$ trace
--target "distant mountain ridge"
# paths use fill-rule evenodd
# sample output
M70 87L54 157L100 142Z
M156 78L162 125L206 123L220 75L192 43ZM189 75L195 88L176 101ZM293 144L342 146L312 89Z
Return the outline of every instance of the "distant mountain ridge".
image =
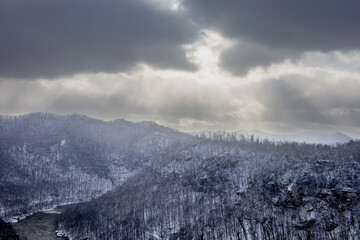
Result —
M236 134L237 136L254 137L261 140L267 139L268 140L278 142L293 142L304 143L302 142L313 144L324 144L331 145L339 143L345 143L351 140L355 140L353 138L347 135L338 132L336 133L309 132L305 132L293 134L286 134L284 135L268 133L263 131L255 130L239 130L241 131L227 132L229 134ZM200 132L194 132L190 135L202 135L210 137L215 134L222 133L226 131L204 131Z
M245 131L240 131L240 133L245 134L243 133L252 134L261 138L271 140L278 141L301 142L320 144L329 144L344 143L349 141L353 139L351 137L341 133L337 132L338 133L334 133L310 132L305 132L294 134L280 135L268 133L260 131L252 130L254 131L243 132Z

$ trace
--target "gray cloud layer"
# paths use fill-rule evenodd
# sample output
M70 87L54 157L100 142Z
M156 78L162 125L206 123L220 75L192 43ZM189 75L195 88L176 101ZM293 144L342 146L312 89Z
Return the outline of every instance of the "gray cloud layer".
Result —
M330 72L321 76L317 75L310 77L299 74L293 75L285 75L278 78L268 79L259 83L254 86L254 97L264 106L261 116L262 121L269 122L284 126L286 130L292 127L296 127L302 129L311 126L318 129L327 125L332 126L355 128L359 127L360 115L360 97L357 90L360 89L360 81L355 79L343 78L337 79L332 77Z
M234 82L233 86L224 86L218 83L203 84L194 79L142 78L133 77L127 78L122 75L90 75L80 76L70 79L51 81L40 80L36 81L0 81L0 107L1 113L26 113L36 111L42 111L62 113L80 113L104 119L126 118L132 120L157 120L163 124L185 130L214 129L225 128L233 130L244 128L259 128L265 130L279 132L314 131L342 131L352 135L360 135L360 96L358 92L360 85L359 74L343 75L329 71L303 69L308 72L304 75L301 68L292 74L284 73L276 77L266 78L250 83ZM73 82L82 87L74 87Z
M304 0L300 1L278 0L271 1L265 0L243 0L239 1L227 0L184 0L183 3L197 20L205 26L214 28L229 37L251 43L254 46L250 50L240 44L231 49L224 58L223 65L233 72L239 74L245 74L250 67L267 66L272 62L279 62L287 58L298 57L302 52L311 51L323 51L355 49L360 47L360 15L358 11L360 7L360 2L356 0L341 1L335 0ZM239 71L234 71L235 59L239 59L238 64Z
M104 119L126 118L136 120L159 120L171 124L177 124L184 119L188 119L192 121L221 122L228 123L235 120L230 116L238 108L223 90L219 89L217 85L209 85L205 86L189 79L176 79L172 80L159 78L155 80L151 79L128 79L119 77L115 79L99 78L92 76L86 76L80 80L71 80L45 81L0 81L0 109L2 113L12 112L23 113L38 111L65 113L81 113ZM83 89L73 89L70 81L78 81L79 85L89 85ZM17 89L27 89L21 92ZM92 91L96 89L101 91Z
M213 26L230 37L238 37L253 41L268 46L279 48L292 48L304 50L325 50L359 48L360 31L358 27L360 20L360 16L358 11L360 7L360 2L356 0L339 1L337 0L320 0L316 1L310 0L295 1L281 0L268 1L266 0L243 0L239 1L227 0L184 0L185 6L199 18L204 24Z
M182 7L188 10L173 11L164 7L165 1L145 0L33 0L1 0L0 5L0 114L14 114L38 111L47 111L61 113L81 113L105 119L126 118L133 120L156 120L184 130L195 130L207 128L257 128L282 132L310 130L341 131L357 131L360 135L360 74L360 51L347 51L360 48L360 13L360 2L356 0L343 1L327 0L238 0L182 0ZM265 72L259 71L242 78L233 75L246 75L250 69L258 66L267 67L290 59L290 63L276 65ZM219 39L203 35L203 42L199 37L198 31L221 33ZM196 62L197 56L200 70L188 73L196 68L189 62L186 54ZM156 68L173 69L183 69L187 71L161 71ZM188 43L194 43L186 49L181 46ZM217 54L221 53L219 65ZM234 74L229 74L218 66Z
M106 1L96 0L63 0L59 1L35 0L30 2L26 0L1 0L0 5L0 76L10 78L56 78L60 76L92 72L119 72L130 68L140 61L158 67L194 70L195 66L188 62L182 45L196 40L197 31L203 28L213 28L230 38L238 40L237 44L223 54L221 61L223 67L235 74L244 75L252 68L258 66L266 66L288 59L295 59L307 51L345 50L359 48L360 44L360 31L358 26L360 22L360 2L356 0L341 1L335 0L307 0L299 1L277 0L243 0L239 1L225 0L183 0L181 5L189 11L172 11L159 6L147 0L110 0Z
M59 1L39 0L32 1L22 0L1 0L0 5L0 76L12 78L51 78L85 72L115 72L129 68L138 62L144 62L162 68L173 68L193 70L194 66L187 61L184 50L181 45L193 41L196 36L196 31L183 13L166 11L162 9L156 9L154 5L142 0L109 0L105 1L97 0L63 0Z
M247 74L251 69L258 66L265 67L269 67L270 65L284 61L285 59L289 59L293 60L299 58L301 54L301 52L294 50L272 49L265 46L261 45L252 44L247 42L238 42L233 46L223 52L221 56L220 63L221 66L229 71L234 74L242 76Z

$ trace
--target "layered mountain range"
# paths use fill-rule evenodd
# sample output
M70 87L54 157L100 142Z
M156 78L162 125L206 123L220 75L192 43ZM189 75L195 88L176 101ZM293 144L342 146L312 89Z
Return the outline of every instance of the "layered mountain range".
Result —
M311 144L292 142L276 142L228 133L192 136L149 122L136 123L120 120L106 122L79 115L63 116L37 113L18 117L0 117L0 159L2 168L0 178L0 195L1 218L8 219L15 215L24 214L53 206L75 202L82 202L67 209L58 220L58 229L70 239L356 239L359 235L360 211L360 143L352 140L336 145Z

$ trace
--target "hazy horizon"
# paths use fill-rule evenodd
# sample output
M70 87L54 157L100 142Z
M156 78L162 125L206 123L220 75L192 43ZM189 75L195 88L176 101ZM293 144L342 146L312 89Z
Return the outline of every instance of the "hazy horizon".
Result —
M133 120L122 118L107 119L103 119L92 116L86 115L87 114L74 113L62 114L50 112L28 112L30 113L12 114L0 114L0 116L6 117L19 117L28 115L33 114L41 113L62 116L80 115L85 116L92 119L108 122L119 120L123 120L136 123L146 122L147 121L154 122L159 125L177 130L181 132L192 134L192 133L211 132L226 132L230 133L235 132L253 133L255 132L267 134L281 137L292 136L300 134L304 134L308 133L315 134L317 133L322 134L332 135L337 134L342 134L350 137L355 140L360 138L360 136L353 135L350 133L339 132L313 131L309 131L287 132L273 132L260 129L224 129L219 128L209 129L205 129L183 130L169 125L163 124L159 121L147 120Z

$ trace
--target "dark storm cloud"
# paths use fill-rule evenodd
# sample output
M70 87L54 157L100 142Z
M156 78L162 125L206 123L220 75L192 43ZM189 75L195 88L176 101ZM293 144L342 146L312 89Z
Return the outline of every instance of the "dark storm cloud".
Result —
M280 49L274 50L265 46L261 45L252 44L247 42L239 42L223 52L220 61L220 65L227 69L229 71L236 75L242 76L247 74L249 70L253 68L258 66L267 67L275 63L281 62L287 59L294 59L298 58L301 54L301 52L294 50L286 50Z
M277 62L281 61L292 56L294 52L298 52L297 58L302 52L311 51L323 51L355 49L360 47L360 16L359 12L360 6L360 1L354 0L341 1L337 0L299 0L295 1L283 0L276 0L272 1L264 0L242 0L238 1L228 0L184 0L183 4L197 20L197 22L204 26L213 28L234 39L239 39L271 50L273 56L269 56L267 52L261 51L254 51L257 56L249 58L249 62L239 61L239 68L245 68L240 66L242 63L246 67L252 67L260 65L269 65L269 61L264 62L263 58ZM240 47L233 50L232 55L239 54L242 61L244 55L244 51L249 51ZM233 69L234 62L226 60L223 64L231 70ZM241 74L245 70L240 70Z
M109 0L105 1L97 0L63 0L59 1L39 0L30 1L26 0L1 0L0 5L0 76L11 78L35 78L39 77L52 78L84 72L114 72L126 69L138 62L145 62L158 67L193 70L194 66L187 61L184 50L180 45L193 41L197 33L183 13L162 9L156 9L155 5L143 0Z

